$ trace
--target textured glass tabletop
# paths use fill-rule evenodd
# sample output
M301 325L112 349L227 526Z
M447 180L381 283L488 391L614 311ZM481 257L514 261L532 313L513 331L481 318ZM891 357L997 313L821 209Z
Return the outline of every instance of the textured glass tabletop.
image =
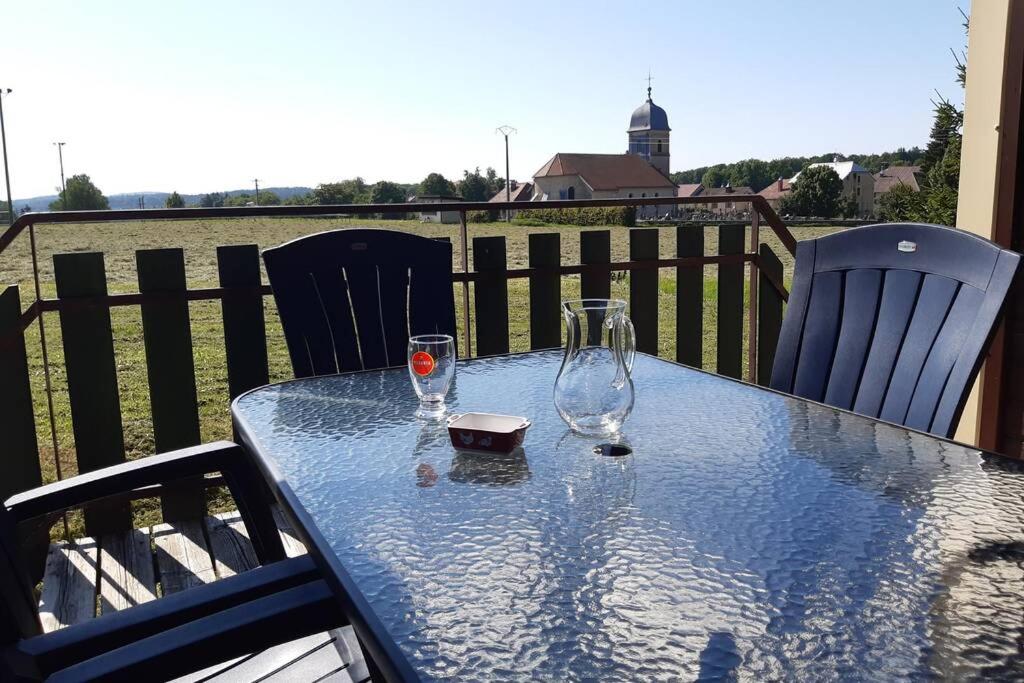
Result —
M635 364L636 406L622 433L634 453L621 459L594 454L596 440L571 434L552 408L552 387L562 353L542 352L460 362L448 403L456 410L524 415L532 420L522 451L506 457L455 453L442 426L413 419L416 400L404 369L315 378L261 388L240 398L234 409L261 454L273 461L401 650L424 679L638 680L712 678L889 679L911 677L1024 677L1024 469L1019 464L905 430L639 355Z

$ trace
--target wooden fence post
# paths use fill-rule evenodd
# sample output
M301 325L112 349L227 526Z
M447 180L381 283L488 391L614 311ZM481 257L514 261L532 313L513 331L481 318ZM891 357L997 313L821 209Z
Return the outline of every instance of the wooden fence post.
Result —
M24 333L18 329L22 311L18 286L7 286L0 294L0 389L0 432L3 436L3 475L0 479L0 501L15 493L39 486L42 481Z
M221 301L226 357L229 398L232 400L245 391L269 383L267 344L263 295L258 290L261 284L260 257L258 245L217 246L219 285L227 291Z
M610 231L605 230L597 231L584 231L580 233L580 250L581 254L580 263L584 265L595 265L610 264L611 260L610 237ZM609 299L611 295L611 272L608 267L594 271L581 273L580 280L581 299ZM589 325L588 330L588 344L598 345L602 344L602 331L599 325Z
M676 267L676 361L698 368L703 367L703 314L704 292L704 265ZM676 230L677 257L704 257L704 226L678 226Z
M718 272L717 373L738 379L742 377L743 317L743 304L744 290L743 283L744 267L742 263L718 265ZM744 253L745 226L741 224L728 224L719 226L719 255L736 255Z
M543 349L561 346L561 277L557 269L561 265L560 252L560 233L543 234L529 234L529 267L534 270L529 279L530 331L531 349Z
M473 268L479 274L474 287L474 310L476 322L476 355L480 356L507 353L509 349L508 282L507 277L506 242L504 236L473 238Z
M59 311L69 399L79 472L87 472L125 461L125 450L109 307L101 302L83 302L82 306L70 306ZM98 252L54 254L54 274L58 298L72 304L78 300L107 296L103 254ZM130 507L127 502L100 502L85 506L85 521L87 533L91 536L131 529Z
M657 268L637 270L630 271L630 317L636 329L636 342L638 351L654 355L658 355L658 315L659 293L659 272ZM629 255L631 261L655 260L659 259L659 230L655 228L635 228L629 230Z
M607 264L611 263L610 230L591 230L580 232L580 263L584 265L596 265ZM603 270L598 272L582 272L580 280L581 298L609 299L611 295L611 270Z
M758 323L759 332L758 337L757 359L758 374L757 381L759 385L768 386L770 382L772 369L783 318L783 298L767 277L772 276L779 282L783 282L783 265L770 247L762 242L759 247L759 256Z
M141 312L155 445L155 452L160 453L195 445L201 442L192 340L188 302L185 297L186 281L183 249L178 248L140 250L136 252L139 293L153 297L141 304ZM168 485L161 499L164 521L176 521L202 518L206 514L205 495L200 476Z

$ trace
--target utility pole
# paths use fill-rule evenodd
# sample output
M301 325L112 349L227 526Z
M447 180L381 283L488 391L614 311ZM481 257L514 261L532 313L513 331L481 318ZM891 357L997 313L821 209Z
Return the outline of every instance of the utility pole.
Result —
M15 219L13 208L13 201L11 193L8 159L7 155L6 142L2 103L3 99L8 96L13 91L9 88L0 88L0 140L2 140L2 146L8 207L9 217L9 223L13 223Z
M258 179L254 178L255 190L255 205L259 207L259 192Z
M58 149L61 183L62 196L66 202L66 193L65 178L62 157L62 148L67 142L59 141L52 144L57 147Z
M510 194L511 184L509 168L509 135L517 132L516 129L508 125L502 125L496 129L496 132L504 136L506 164L506 202L510 201ZM511 222L511 212L506 209L506 221Z

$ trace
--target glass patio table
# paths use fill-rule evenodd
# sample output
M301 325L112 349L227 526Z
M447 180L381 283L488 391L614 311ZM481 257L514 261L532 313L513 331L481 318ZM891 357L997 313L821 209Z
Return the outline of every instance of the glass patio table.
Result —
M443 424L421 423L412 416L417 404L405 368L303 379L259 388L236 399L232 413L241 438L258 457L271 486L323 568L383 677L403 679L657 680L704 677L831 679L1018 677L1024 669L1024 467L1020 462L640 354L634 366L637 404L621 435L634 452L622 458L594 454L600 439L572 435L552 407L552 387L562 354L559 350L460 361L448 402L454 412L492 412L526 416L533 422L521 450L505 457L454 452Z

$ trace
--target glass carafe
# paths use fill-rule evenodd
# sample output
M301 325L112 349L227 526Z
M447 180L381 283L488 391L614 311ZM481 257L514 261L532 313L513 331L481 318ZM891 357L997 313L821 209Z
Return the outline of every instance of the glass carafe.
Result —
M615 434L630 415L634 401L634 389L630 375L635 355L635 330L625 312L626 304L623 300L584 299L562 302L562 310L567 329L565 353L554 387L554 403L559 414L573 431L584 434L605 436Z

